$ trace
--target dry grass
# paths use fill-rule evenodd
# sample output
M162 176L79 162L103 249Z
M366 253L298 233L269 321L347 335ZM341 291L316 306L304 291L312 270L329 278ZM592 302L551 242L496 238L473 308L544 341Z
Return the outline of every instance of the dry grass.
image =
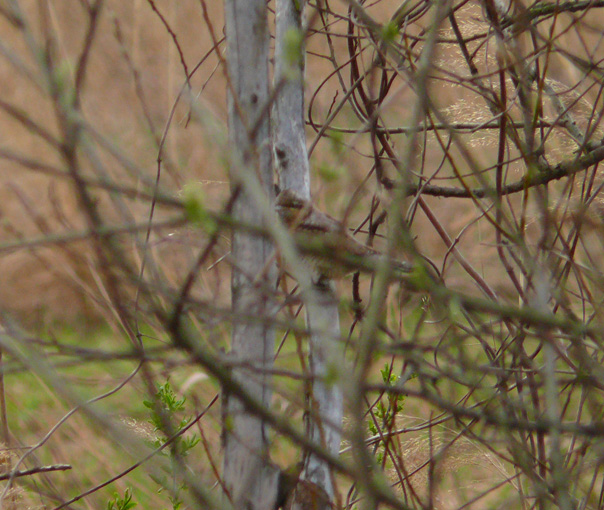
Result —
M0 16L3 49L0 68L0 100L11 107L0 112L0 229L0 311L7 330L31 349L22 360L9 359L6 377L9 419L18 453L35 444L76 405L129 380L121 390L94 407L107 422L78 411L28 460L27 466L68 462L74 469L27 479L9 494L15 508L52 508L123 471L149 453L143 442L158 438L143 404L158 383L170 379L178 396L187 396L190 415L200 412L219 389L188 357L174 351L162 323L212 235L198 225L171 224L146 234L161 145L161 196L153 213L155 223L180 216L184 187L194 181L202 184L208 209L219 212L229 198L228 145L225 139L226 81L198 0L155 1L176 37L189 73L200 63L171 114L185 80L180 52L148 0L107 0L90 53L89 67L80 96L82 115L90 126L78 147L79 171L87 180L108 180L122 192L91 187L89 204L70 176L67 162L53 141L63 135L57 107L47 84L73 83L88 19L80 1L59 2L21 2L34 40L53 55L53 74L18 27ZM527 410L531 418L542 419L547 409L544 345L554 345L559 355L556 381L567 422L590 423L602 415L599 395L581 379L601 363L598 342L587 342L584 353L571 333L521 319L446 309L422 296L396 287L390 294L376 344L375 380L386 356L395 369L415 372L404 408L427 431L398 433L387 451L380 443L389 482L408 504L439 509L499 507L507 500L528 506L552 493L550 455L557 445L534 431L522 433L462 415L444 432L430 422L434 413L443 412L435 396L462 408ZM547 186L547 196L531 189L498 200L425 197L426 210L411 196L398 207L413 241L396 247L401 257L411 258L409 244L436 264L447 287L481 297L480 284L467 270L470 265L503 304L530 303L539 293L532 287L519 291L505 266L501 246L521 285L551 268L551 292L570 318L597 323L601 314L602 204L598 166ZM508 72L500 82L500 63L504 57L517 64L513 51L503 56L491 37L485 41L490 26L477 2L469 2L455 14L482 83L471 74L451 28L443 24L429 86L435 108L430 123L473 124L475 129L429 130L418 135L414 160L396 161L378 150L385 175L393 179L408 175L444 187L494 187L500 137L498 117L485 97L506 92L509 121L524 122L516 84ZM373 239L366 221L374 198L373 222L393 198L375 178L374 140L357 114L365 103L357 95L355 108L347 103L329 124L346 132L317 140L311 159L315 203L353 228L363 224L356 238L384 247L383 227ZM543 105L537 143L551 166L575 157L579 147L568 128L570 118L593 144L603 137L598 81L585 79L585 69L549 52L540 58L548 80L531 84L532 99ZM428 15L407 29L410 60L377 62L375 44L361 29L355 55L368 95L379 96L383 68L394 81L379 106L380 122L390 130L386 139L397 156L404 157L409 137L395 130L410 125L416 92L411 84L421 46L413 43L430 25ZM339 3L330 19L331 48L322 33L309 34L306 88L315 128L308 128L309 146L344 96L342 89L351 83L347 5ZM230 335L230 232L224 231L198 271L184 313L219 360ZM599 439L569 434L561 442L578 499L585 493L585 508L593 508L601 463ZM211 495L217 494L216 475L220 468L219 413L216 406L190 431L204 437L187 464ZM132 486L141 509L170 504L146 471L167 466L157 459L144 466L75 504L87 508L104 508L114 491ZM604 18L598 12L587 20L561 15L555 44L598 62L601 36L592 27ZM298 420L304 413L304 389L300 379L283 378L275 383L275 413ZM359 319L348 306L353 287L348 278L339 283L349 360L357 356ZM302 374L303 334L296 339L279 329L287 343L278 358L278 369ZM502 166L504 183L516 182L527 173L527 163L508 138ZM89 232L95 207L107 228L127 227L106 249ZM274 441L273 461L285 465L300 453L280 437ZM386 21L401 2L384 0L367 7L377 20ZM131 347L140 338L149 350L150 362L129 381L138 364ZM206 2L215 36L222 37L222 2ZM373 281L363 278L357 293L368 304ZM342 172L335 181L320 176L322 167L335 166ZM295 324L295 299L278 318ZM518 52L531 52L527 34L518 38ZM37 129L19 119L14 109L24 113ZM354 483L342 477L341 494ZM2 465L16 462L13 455L0 458ZM41 375L46 362L52 375Z

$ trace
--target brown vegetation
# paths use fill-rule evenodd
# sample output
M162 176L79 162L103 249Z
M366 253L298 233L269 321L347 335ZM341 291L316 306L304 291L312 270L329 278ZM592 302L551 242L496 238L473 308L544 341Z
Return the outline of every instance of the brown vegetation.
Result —
M505 13L499 0L455 1L434 31L438 1L408 0L415 9L394 28L387 24L402 1L378 0L355 12L351 2L320 1L310 5L305 86L313 203L349 227L354 239L414 268L389 282L379 270L337 281L342 336L332 340L339 354L325 382L343 387L350 416L341 457L329 458L339 507L351 508L361 499L393 508L501 508L600 508L602 499L602 274L604 208L601 197L602 123L602 3L513 1ZM316 378L309 368L309 332L300 319L304 299L284 263L278 285L265 279L278 255L269 255L264 269L251 275L229 254L233 230L266 237L287 248L278 234L230 216L240 189L232 185L234 148L227 143L227 118L222 2L151 0L64 1L14 2L20 9L0 7L0 270L1 347L11 430L9 467L72 464L74 470L19 480L29 504L63 509L72 498L102 509L114 490L133 486L151 509L166 504L166 494L208 509L224 496L216 392L240 392L257 380L271 380L272 406L245 405L270 425L270 448L260 458L274 468L310 455L298 422L318 418L310 398ZM224 353L234 324L271 324L278 335L274 366L263 371ZM231 312L229 278L233 267L275 307L275 315L257 316L252 306L235 315ZM154 393L165 380L191 407L172 409ZM195 434L200 441L190 458L177 449ZM338 260L338 246L323 245L322 259ZM242 367L252 375L238 387L231 374ZM232 425L223 417L223 434Z

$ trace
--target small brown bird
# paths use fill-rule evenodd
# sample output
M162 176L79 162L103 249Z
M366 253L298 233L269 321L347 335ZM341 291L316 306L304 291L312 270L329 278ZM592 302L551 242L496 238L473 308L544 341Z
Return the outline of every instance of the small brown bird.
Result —
M359 242L350 235L342 223L328 215L318 210L308 201L304 199L292 190L287 189L280 192L276 199L276 209L281 219L287 227L296 234L296 241L304 260L319 277L331 279L338 278L355 271L368 272L374 272L383 256L377 251ZM392 261L393 266L397 272L410 273L413 269L411 263Z

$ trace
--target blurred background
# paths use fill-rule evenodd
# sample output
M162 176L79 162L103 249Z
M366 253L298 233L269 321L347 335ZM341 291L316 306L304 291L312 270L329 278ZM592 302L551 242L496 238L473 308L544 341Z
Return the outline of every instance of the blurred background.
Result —
M128 470L169 437L151 402L155 396L169 410L178 430L191 425L183 435L188 467L212 493L218 485L220 467L219 384L173 346L164 321L190 280L185 310L193 324L216 353L229 349L230 230L215 231L186 212L187 197L193 195L211 213L221 213L230 198L223 3L197 0L15 1L0 4L0 315L5 333L16 341L5 365L7 466L30 466L71 464L74 469L24 478L7 493L14 508L121 508L129 490L141 508L188 508L182 479L172 475L174 458L167 454L151 468ZM602 214L598 160L574 173L569 165L602 141L602 13L588 4L536 15L505 34L505 45L486 11L492 2L454 1L456 27L446 20L438 30L427 91L415 89L417 66L433 17L415 1L419 14L397 28L397 56L381 57L377 42L352 15L346 2L318 2L310 8L305 86L313 200L321 209L346 222L360 241L384 246L384 229L369 230L395 197L388 184L433 188L419 200L412 192L397 207L410 236L396 249L401 260L421 255L438 271L447 288L514 306L534 303L540 266L550 268L548 307L597 325L601 316ZM500 508L508 501L547 505L536 494L540 481L519 481L521 469L548 478L535 459L519 462L526 444L545 459L549 438L526 432L500 436L491 430L475 430L457 417L434 424L442 410L434 402L409 399L401 409L384 397L396 410L386 426L408 430L407 440L394 447L406 460L405 471L387 458L388 446L375 446L389 478L407 500L433 508ZM426 296L397 288L389 295L385 334L394 344L410 342L429 360L433 381L446 380L440 396L451 401L498 402L494 372L477 368L509 355L500 368L519 372L513 405L534 405L536 416L543 411L542 380L528 397L522 385L541 369L541 332L507 316L452 319ZM578 508L597 508L601 466L599 435L587 447L582 438L564 438L568 465L581 466L576 477ZM300 369L300 347L284 329L277 361L275 412L302 421L303 404L298 381L286 372ZM339 282L343 338L354 339L359 316L351 302L368 302L371 278L354 285L350 276ZM386 349L375 360L376 379L386 383L408 360ZM364 2L367 12L385 27L401 4L398 0ZM273 460L283 466L295 460L296 450L286 439L275 437ZM525 176L544 169L562 171L538 191L523 184ZM377 146L367 105L379 106L379 125L393 152ZM410 145L418 99L429 96L424 124ZM548 3L510 2L517 15ZM368 429L377 438L387 422L384 411ZM580 415L579 394L569 390L568 407ZM594 397L589 413L595 419L602 414L600 397ZM590 345L594 367L601 362L600 348ZM511 347L522 335L529 355ZM142 344L148 356L142 369L136 349ZM471 71L459 39L463 38L475 69ZM508 184L515 192L492 197ZM462 390L455 384L466 377L473 380ZM503 112L515 135L501 126ZM438 450L437 471L427 469Z

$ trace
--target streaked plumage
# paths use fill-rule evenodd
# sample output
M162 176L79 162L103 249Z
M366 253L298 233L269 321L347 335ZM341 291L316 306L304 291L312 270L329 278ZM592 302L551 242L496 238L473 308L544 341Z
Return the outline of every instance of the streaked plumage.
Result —
M316 209L311 202L305 200L292 190L284 190L276 198L276 209L281 219L296 235L296 241L305 261L318 276L331 279L338 278L355 271L371 272L375 270L382 257L379 252L359 242L350 235L342 223L328 215ZM397 271L408 273L412 270L411 264L391 261Z

